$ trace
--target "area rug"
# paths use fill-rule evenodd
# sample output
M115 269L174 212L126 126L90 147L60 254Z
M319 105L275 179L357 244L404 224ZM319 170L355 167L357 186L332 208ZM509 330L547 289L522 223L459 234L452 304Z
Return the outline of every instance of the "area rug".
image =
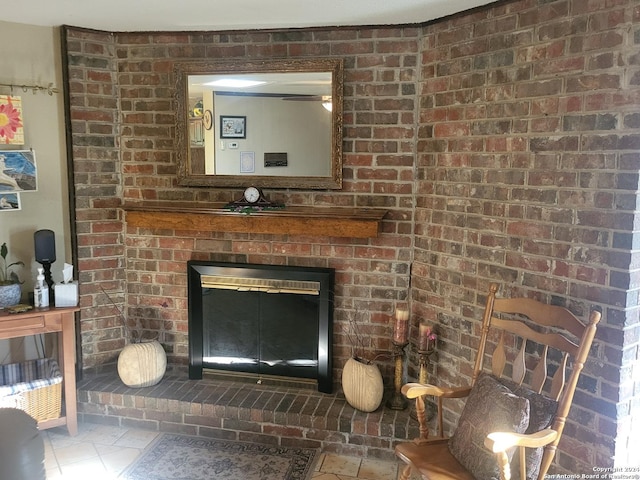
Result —
M315 462L319 455L319 449L284 447L245 442L221 440L172 434L162 434L120 477L127 480L210 480L214 479L237 480L307 480L311 478Z

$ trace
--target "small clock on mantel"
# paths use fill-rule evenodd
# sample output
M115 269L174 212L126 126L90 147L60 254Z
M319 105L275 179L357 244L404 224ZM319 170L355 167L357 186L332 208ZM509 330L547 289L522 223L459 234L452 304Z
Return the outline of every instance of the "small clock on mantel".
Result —
M282 208L283 204L277 204L270 201L266 198L263 192L260 188L253 186L249 186L244 190L242 198L228 203L225 207L227 208L240 207L265 207Z

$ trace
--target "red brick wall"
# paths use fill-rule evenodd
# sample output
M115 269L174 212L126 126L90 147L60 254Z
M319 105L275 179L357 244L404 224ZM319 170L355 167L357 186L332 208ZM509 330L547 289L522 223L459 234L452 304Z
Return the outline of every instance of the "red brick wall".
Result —
M637 239L633 247L633 230L637 228L637 201L640 134L638 129L639 79L639 10L637 2L623 1L511 1L425 26L422 42L416 196L412 302L414 314L436 324L442 339L439 345L436 378L455 384L469 377L482 314L480 304L492 280L502 282L501 296L527 295L567 306L585 317L592 306L601 308L604 314L587 367L582 376L557 459L568 472L592 473L592 467L612 464L615 450L617 465L637 464L624 433L614 441L617 424L630 424L635 392L636 423L640 414L637 408L638 382L630 373L637 365L639 336ZM456 419L455 410L448 415L450 422Z
M83 359L85 368L113 361L124 342L121 325L102 288L126 311L131 322L140 317L148 328L159 332L173 362L186 362L186 261L192 258L247 262L326 266L337 268L335 365L339 370L350 349L342 331L357 310L372 351L389 349L392 310L406 302L410 290L413 325L422 319L436 324L440 335L435 372L437 379L457 384L468 375L484 296L490 281L502 282L504 295L525 294L568 306L581 315L597 305L605 312L592 354L580 384L558 458L561 469L589 474L593 466L622 465L630 465L630 411L637 394L638 314L638 263L634 238L639 159L638 80L639 8L633 0L520 1L507 2L415 28L318 29L275 32L114 34L67 29L66 39L72 122L81 290ZM222 58L338 56L345 60L344 188L340 191L272 191L271 196L288 204L370 206L389 209L380 237L370 240L214 233L126 229L120 202L141 199L223 201L238 197L239 190L176 187L172 62ZM381 361L387 385L393 380L390 361ZM447 415L448 424L456 420L458 404Z
M138 320L149 330L160 332L171 361L184 364L187 360L186 260L207 259L268 264L306 265L336 268L335 351L336 379L352 348L345 334L349 317L357 314L371 354L390 351L391 316L397 305L407 305L412 241L412 197L416 110L415 92L420 28L397 29L215 34L108 34L69 30L69 60L77 194L81 199L78 206L79 270L82 276L83 328L83 358L85 367L113 362L124 342L119 322L102 287L117 304L123 305L131 324ZM123 200L168 200L227 201L239 197L241 189L182 188L176 185L175 113L173 65L175 61L214 59L276 58L285 55L292 57L316 56L345 58L345 78L343 186L342 191L268 191L269 196L288 205L332 205L385 208L388 212L380 237L369 240L303 236L180 232L160 228L151 230L126 228L120 207ZM388 384L393 381L389 355L379 359ZM105 96L105 83L116 91ZM92 148L79 148L88 143Z

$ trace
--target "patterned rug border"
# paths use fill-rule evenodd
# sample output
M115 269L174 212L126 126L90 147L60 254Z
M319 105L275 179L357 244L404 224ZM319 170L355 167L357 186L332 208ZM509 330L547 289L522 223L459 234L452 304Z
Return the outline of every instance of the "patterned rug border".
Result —
M236 440L219 439L170 433L160 433L158 437L149 445L119 477L124 480L171 480L183 479L193 480L197 477L186 469L197 465L185 466L180 477L168 471L160 472L151 471L167 458L167 449L188 448L216 451L228 455L248 455L252 460L253 465L261 454L263 458L274 457L287 457L292 460L286 472L278 472L278 476L273 476L274 471L262 472L253 472L252 476L242 475L242 480L310 480L320 456L321 450L317 448L309 448L291 447ZM230 477L228 473L219 473L212 475L208 469L206 479L234 479L238 477ZM198 457L197 468L203 468L204 460Z

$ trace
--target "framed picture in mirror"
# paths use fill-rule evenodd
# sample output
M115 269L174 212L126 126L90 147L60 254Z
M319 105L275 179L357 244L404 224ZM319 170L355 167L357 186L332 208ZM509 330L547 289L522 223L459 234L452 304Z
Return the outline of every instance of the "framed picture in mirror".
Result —
M246 116L228 116L220 115L220 138L246 138Z

